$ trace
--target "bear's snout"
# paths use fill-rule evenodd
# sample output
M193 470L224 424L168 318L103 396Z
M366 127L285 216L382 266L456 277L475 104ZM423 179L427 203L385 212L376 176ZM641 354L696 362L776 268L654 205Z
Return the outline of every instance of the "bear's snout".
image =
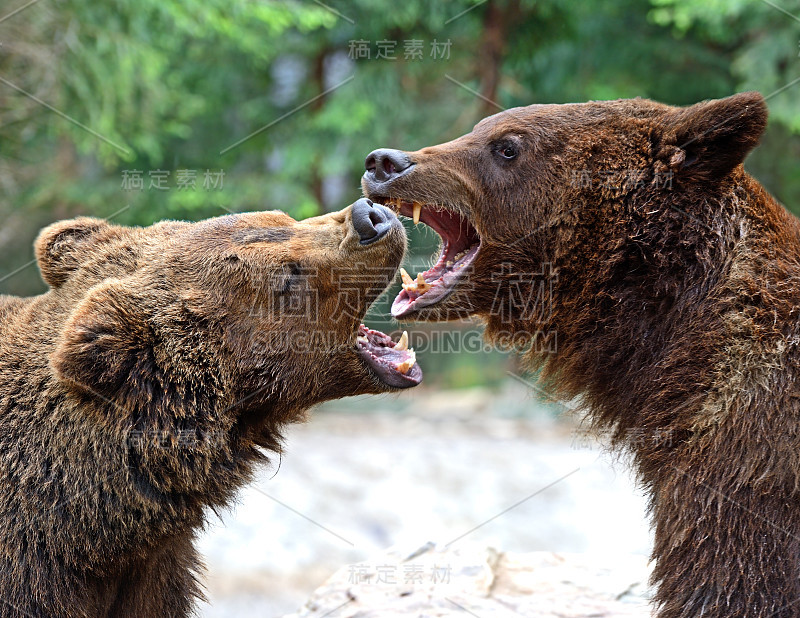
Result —
M413 164L411 160L407 154L399 150L383 148L375 150L368 155L365 161L365 176L368 180L379 183L383 183L393 179L411 168Z
M397 217L391 210L379 204L374 204L370 199L362 198L353 204L352 209L352 224L360 239L360 244L367 245L376 242L382 238L388 233Z

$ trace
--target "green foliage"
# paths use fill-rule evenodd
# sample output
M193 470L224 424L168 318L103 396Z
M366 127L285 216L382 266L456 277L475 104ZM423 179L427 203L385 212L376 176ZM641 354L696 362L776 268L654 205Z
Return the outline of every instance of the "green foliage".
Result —
M653 0L656 7L650 13L653 23L673 28L675 34L685 40L693 38L712 48L724 49L726 58L730 60L730 71L736 90L758 90L769 98L771 120L779 122L794 133L800 134L800 108L797 104L798 94L790 88L782 89L800 77L800 2L763 2L752 0Z
M282 51L281 38L287 31L308 32L333 23L336 17L319 6L306 7L292 3L256 3L244 1L163 2L159 0L117 0L97 3L86 0L69 0L41 26L61 39L63 54L57 76L59 84L55 106L67 112L80 109L82 122L125 149L115 148L70 124L58 123L53 126L57 134L65 130L81 152L95 152L104 164L144 159L153 164L169 157L173 139L184 140L191 137L195 128L192 123L204 113L217 114L234 103L235 79L244 76L221 70L225 64L246 65L253 71L266 71L271 63ZM208 71L209 60L218 63L214 70Z

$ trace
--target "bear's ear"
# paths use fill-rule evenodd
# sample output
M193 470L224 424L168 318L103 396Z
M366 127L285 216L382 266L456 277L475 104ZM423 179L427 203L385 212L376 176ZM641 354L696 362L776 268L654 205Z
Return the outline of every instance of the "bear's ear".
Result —
M86 298L78 304L66 323L50 360L57 377L73 386L111 401L122 407L140 395L134 392L137 388L147 388L147 366L152 360L152 336L140 304L120 279L109 279L91 289Z
M41 231L35 242L35 254L42 277L47 284L54 288L63 284L72 272L78 268L86 259L86 254L101 238L104 232L112 227L103 220L85 217L53 223Z
M657 157L674 173L676 178L703 180L720 178L726 175L743 161L747 155L757 144L766 127L768 112L764 97L759 92L745 92L722 99L702 102L685 108L676 109L666 114Z

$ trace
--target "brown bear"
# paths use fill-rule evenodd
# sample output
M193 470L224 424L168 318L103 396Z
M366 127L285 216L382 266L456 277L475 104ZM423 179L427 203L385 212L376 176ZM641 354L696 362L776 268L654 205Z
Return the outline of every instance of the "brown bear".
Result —
M312 404L348 395L385 392L418 384L423 376L407 346L360 324L368 307L393 278L405 251L405 230L391 210L363 199L343 211L299 222L280 212L238 214L192 223L170 221L143 228L122 227L89 217L60 222L43 230L36 241L36 257L49 292L34 298L0 297L0 613L3 617L172 617L189 615L200 592L196 577L202 566L192 543L207 510L225 506L266 457L262 450L279 451L281 425L301 420Z
M393 305L393 314L402 319L443 320L471 314L485 319L487 337L523 349L530 366L557 397L580 400L596 428L610 432L616 445L626 449L648 494L655 536L655 600L660 618L800 617L800 223L743 170L742 162L761 137L767 121L766 101L757 93L746 93L681 108L641 99L523 107L505 111L480 121L470 133L450 142L412 152L382 149L368 155L362 185L366 195L432 227L443 238L442 256L431 269L407 281Z

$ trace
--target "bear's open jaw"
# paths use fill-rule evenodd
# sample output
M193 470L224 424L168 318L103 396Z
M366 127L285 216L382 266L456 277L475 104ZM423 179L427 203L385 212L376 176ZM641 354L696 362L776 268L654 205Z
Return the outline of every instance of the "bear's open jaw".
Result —
M389 336L379 331L372 330L361 323L358 330L357 345L359 353L379 379L391 386L397 388L405 388L418 385L422 380L422 370L416 362L416 356L413 348L408 348L408 334L404 332L398 341L394 342Z
M385 198L383 203L394 208L402 215L412 218L415 224L421 221L436 231L442 239L441 255L433 267L413 278L402 268L403 289L394 300L391 310L392 316L396 318L404 317L424 307L433 305L448 296L463 277L477 255L481 244L480 235L467 218L453 211L443 208L395 198Z

